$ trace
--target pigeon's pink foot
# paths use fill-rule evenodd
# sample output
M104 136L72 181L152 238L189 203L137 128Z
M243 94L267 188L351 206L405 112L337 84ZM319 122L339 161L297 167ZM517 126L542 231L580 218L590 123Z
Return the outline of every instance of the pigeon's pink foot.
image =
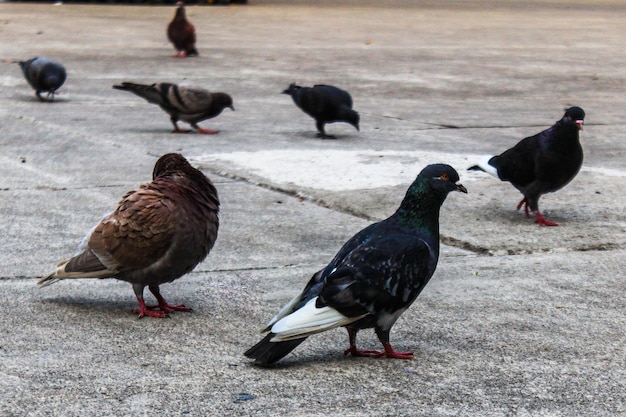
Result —
M138 298L139 308L134 309L133 312L139 315L139 318L143 318L145 316L159 318L163 318L167 317L167 313L170 313L176 311L190 312L193 310L183 305L171 305L166 302L162 297L158 296L157 298L158 304L149 306L145 304L144 298Z
M160 311L154 310L154 307L150 306L146 306L145 302L142 296L137 298L139 304L139 308L133 309L133 313L138 314L138 318L142 318L146 316L150 317L159 318L166 318L167 316L166 311Z
M538 211L534 211L535 216L535 218L536 216L535 223L537 223L541 226L558 226L558 223L550 221L544 218L542 214Z
M199 133L211 135L216 134L220 131L218 130L213 130L207 129L200 127L198 127L198 131Z
M527 217L530 217L529 213L529 209L528 200L525 196L518 204L516 209L519 210L523 205L525 213Z
M360 357L372 357L376 358L380 357L384 355L384 351L370 350L360 350L355 347L357 346L351 346L343 352L344 356L353 355L351 356Z
M355 346L351 346L344 351L344 356L350 355L360 357L370 357L377 358L384 357L398 359L413 359L414 357L413 352L399 352L395 351L391 345L387 343L383 343L385 351L367 350L358 350Z
M173 54L172 58L186 58L187 56L185 51L182 51L178 52L174 55Z

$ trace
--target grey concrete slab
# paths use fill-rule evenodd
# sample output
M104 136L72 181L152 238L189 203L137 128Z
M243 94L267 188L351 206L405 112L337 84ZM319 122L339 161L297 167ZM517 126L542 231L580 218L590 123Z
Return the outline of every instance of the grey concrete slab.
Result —
M626 11L620 1L447 2L287 2L257 0L246 6L187 8L198 31L200 57L176 61L164 30L173 13L171 7L0 3L0 309L0 416L146 415L393 416L604 416L626 414L625 285L626 198L621 189L626 170L624 119L626 77ZM346 334L340 329L313 337L273 369L256 369L241 354L259 338L258 329L359 229L394 212L407 187L425 164L442 161L455 165L470 193L451 195L442 210L443 255L433 281L392 330L394 347L416 351L414 361L343 359ZM130 311L136 305L130 285L111 280L63 282L39 291L35 280L72 252L86 231L128 190L149 179L157 156L174 151L183 153L214 180L222 200L222 226L214 251L192 274L162 288L166 298L193 306L193 314L175 313L168 320L137 320ZM477 155L498 152L552 124L573 103L588 111L583 140L585 163L580 175L564 189L541 199L543 213L562 224L557 228L540 228L514 210L520 195L511 186L465 169ZM139 98L110 88L119 81L191 83L232 94L236 110L201 124L221 130L218 135L172 135L168 115ZM362 119L360 132L340 123L327 127L339 140L316 140L313 122L281 92L290 82L335 84L350 90ZM66 64L69 78L53 104L39 103L12 61L37 55L49 56ZM361 332L360 343L371 348L379 345L372 332Z

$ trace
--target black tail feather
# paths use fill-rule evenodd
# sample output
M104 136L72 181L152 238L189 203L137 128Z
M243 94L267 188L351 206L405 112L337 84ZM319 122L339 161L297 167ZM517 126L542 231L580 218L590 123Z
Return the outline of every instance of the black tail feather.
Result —
M255 359L255 364L260 365L271 365L284 357L297 347L301 343L307 338L304 338L280 342L273 342L269 341L276 335L272 333L269 333L260 341L255 345L246 351L244 354L247 358Z
M485 170L479 166L478 165L474 165L472 166L467 168L468 171L480 171L485 172Z

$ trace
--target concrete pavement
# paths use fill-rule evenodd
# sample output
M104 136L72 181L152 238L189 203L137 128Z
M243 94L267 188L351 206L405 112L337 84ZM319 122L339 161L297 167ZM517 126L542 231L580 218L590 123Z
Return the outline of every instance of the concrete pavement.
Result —
M0 229L2 233L0 261L0 416L188 415L193 416L626 416L626 304L624 300L626 221L623 185L626 170L623 110L626 106L625 8L614 1L546 2L392 2L386 7L374 2L272 4L261 1L244 6L187 8L198 33L199 58L175 60L164 30L173 13L172 7L0 4ZM424 292L393 328L391 339L397 350L415 350L415 361L342 358L348 339L341 328L311 338L273 369L256 369L241 353L259 339L258 329L359 229L392 213L422 166L444 161L456 167L469 195L451 194L441 212L442 254L438 270ZM161 288L167 299L194 307L192 314L176 313L166 320L137 319L130 312L136 303L130 285L115 280L62 282L39 291L34 282L73 252L84 234L127 191L148 180L158 155L180 151L214 180L222 201L222 226L214 252L188 276ZM465 169L477 155L498 152L554 123L570 104L586 109L584 170L564 189L540 201L544 215L562 226L542 229L514 209L521 195L509 185ZM235 108L201 125L222 130L218 135L172 135L168 115L137 97L110 88L119 81L192 83L233 95ZM316 140L314 122L280 93L290 82L335 84L350 91L361 117L361 133L339 123L327 128L338 141ZM54 104L39 103L13 61L38 55L64 62L69 75ZM373 332L363 331L358 339L365 348L379 348Z

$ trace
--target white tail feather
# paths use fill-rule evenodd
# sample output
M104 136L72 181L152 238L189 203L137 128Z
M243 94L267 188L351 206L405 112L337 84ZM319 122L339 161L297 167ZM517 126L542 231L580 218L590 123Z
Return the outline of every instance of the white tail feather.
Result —
M303 294L299 294L291 299L288 303L283 306L280 310L268 323L265 328L261 330L261 333L265 332L270 330L274 324L280 320L285 317L293 311L293 309L300 299Z
M489 164L489 160L494 156L492 155L484 155L470 168L477 167L487 173L499 179L498 173L496 169L496 168Z
M271 332L277 335L270 340L274 342L286 341L300 338L349 324L358 320L366 315L362 315L357 317L348 317L340 313L336 310L330 307L317 308L315 305L317 297L308 302L304 307L285 317L276 322L271 328Z

